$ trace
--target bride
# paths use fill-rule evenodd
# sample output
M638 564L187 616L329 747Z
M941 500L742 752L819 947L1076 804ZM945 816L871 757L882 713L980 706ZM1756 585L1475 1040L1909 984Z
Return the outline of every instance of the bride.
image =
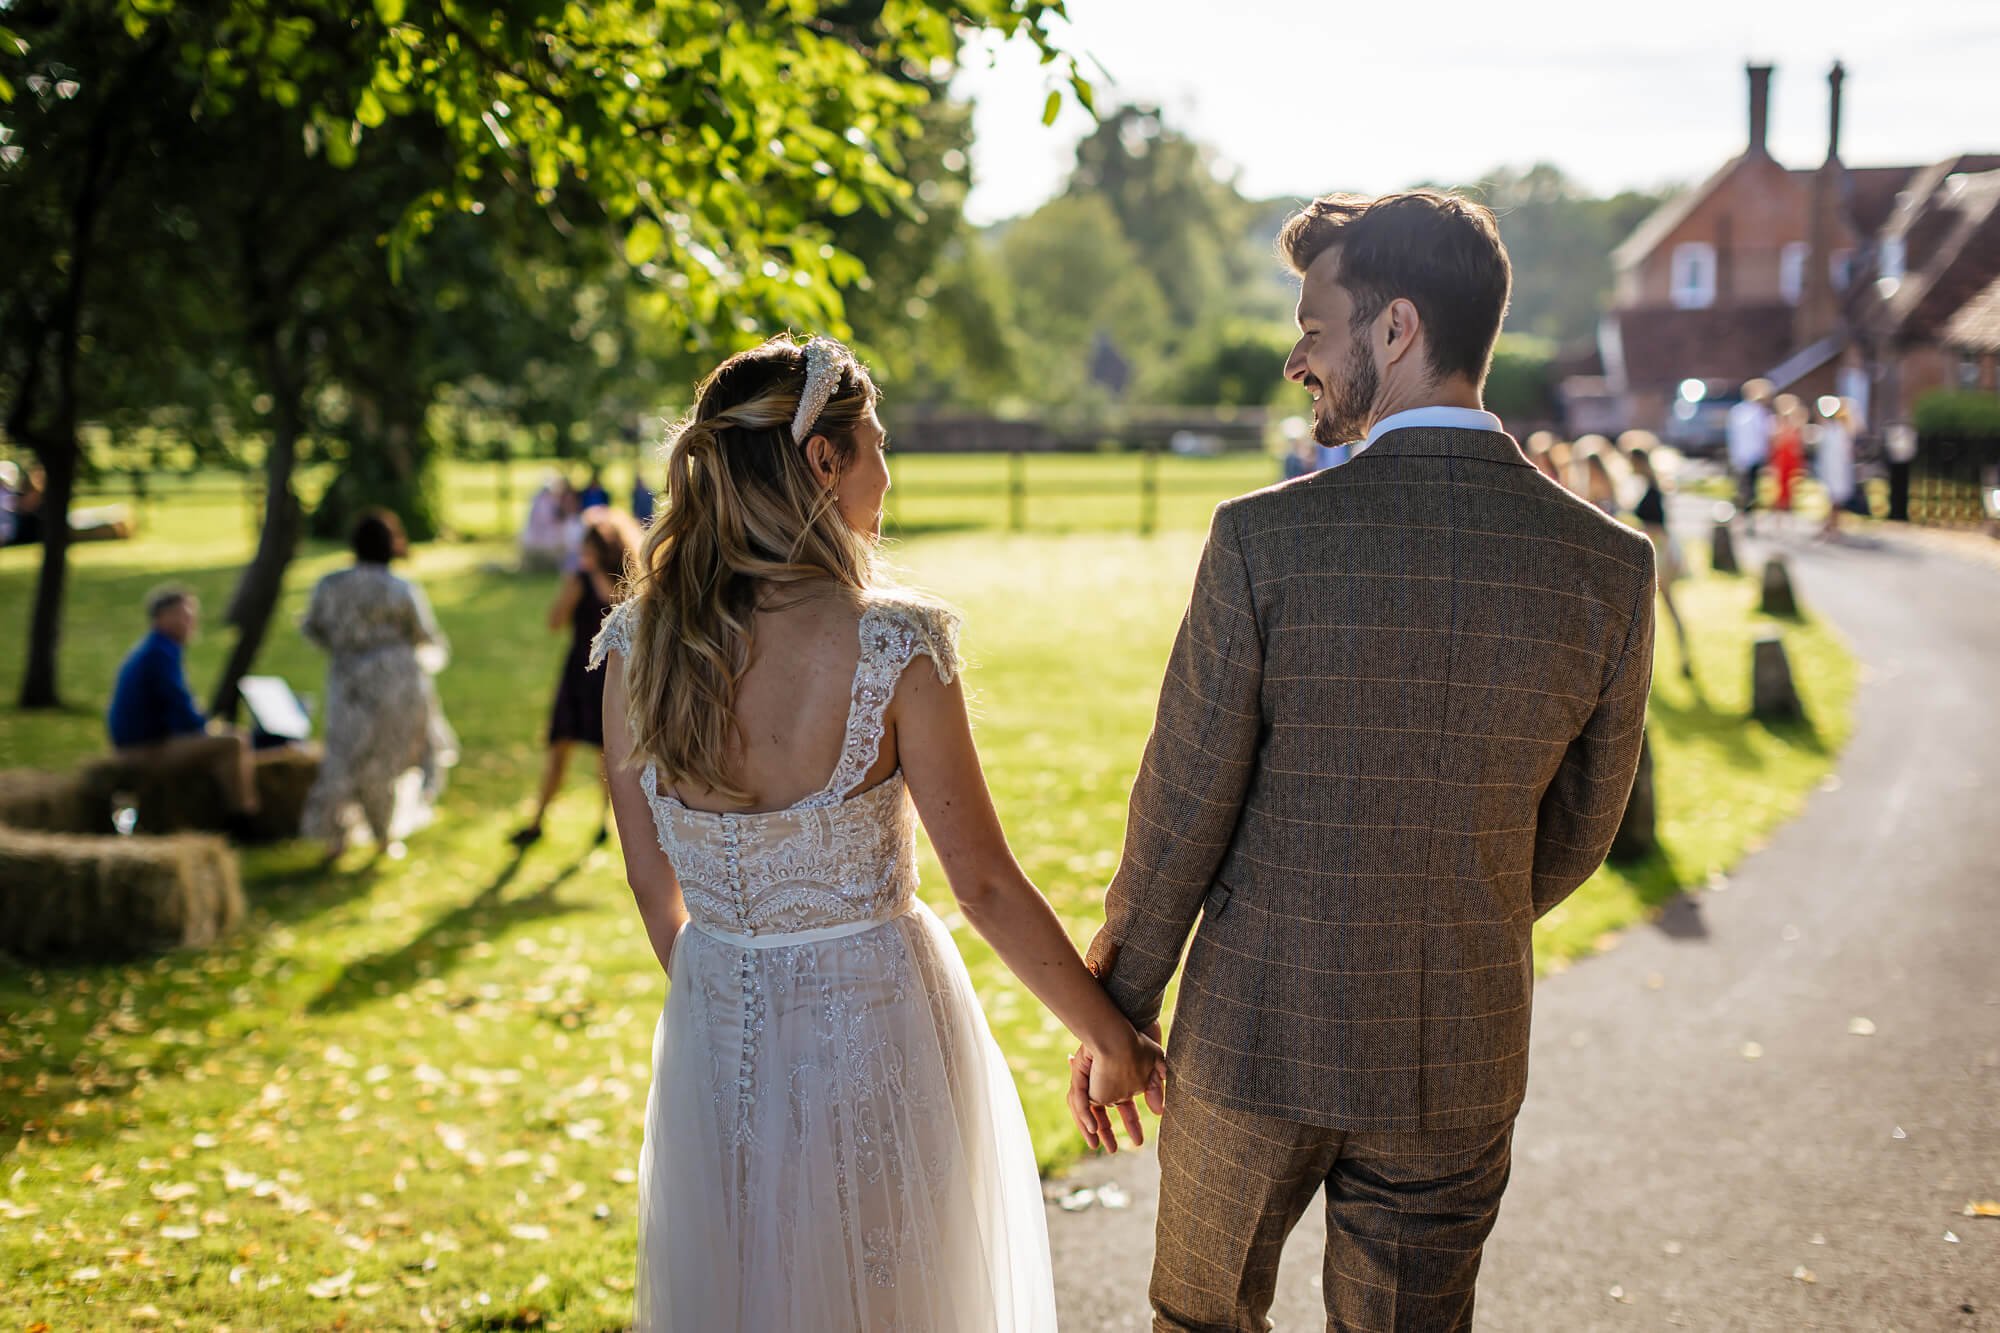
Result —
M1093 1102L1157 1099L1165 1073L1161 1048L1134 1031L1093 980L1051 908L1011 856L982 775L961 687L955 616L935 603L880 585L871 570L888 476L871 377L842 344L818 337L803 346L779 338L727 360L705 380L671 447L665 510L650 531L637 577L594 645L592 666L608 660L604 726L612 796L630 884L653 948L672 983L658 1027L641 1166L636 1328L767 1333L1054 1330L1054 1289L1036 1165L1017 1093L947 929L916 897L913 813L923 820L964 917L1088 1048Z

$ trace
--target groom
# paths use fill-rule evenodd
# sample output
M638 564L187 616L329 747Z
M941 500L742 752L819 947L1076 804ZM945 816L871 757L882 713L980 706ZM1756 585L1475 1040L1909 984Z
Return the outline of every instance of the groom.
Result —
M1639 755L1652 662L1654 573L1649 541L1543 478L1480 401L1508 296L1511 266L1489 211L1451 195L1422 191L1374 199L1330 195L1287 220L1279 247L1300 279L1299 338L1284 372L1311 392L1319 442L1365 441L1350 464L1230 501L1217 510L1132 794L1124 849L1089 960L1134 1024L1154 1025L1192 929L1169 1051L1172 1075L1160 1137L1161 1193L1151 1294L1155 1330L1263 1330L1284 1238L1323 1187L1328 1215L1324 1289L1330 1327L1377 1330L1469 1327L1480 1255L1508 1179L1513 1121L1524 1095L1533 976L1531 927L1598 867L1619 824ZM1080 1074L1071 1101L1098 1141L1112 1130Z

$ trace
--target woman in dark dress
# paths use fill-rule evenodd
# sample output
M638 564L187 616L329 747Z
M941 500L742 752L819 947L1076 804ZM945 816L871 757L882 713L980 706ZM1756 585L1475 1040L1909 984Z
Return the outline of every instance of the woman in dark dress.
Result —
M635 521L624 512L601 506L586 510L577 571L565 576L547 619L551 631L569 631L570 643L555 694L548 734L548 751L534 815L510 840L523 849L542 838L544 815L560 789L573 745L584 744L600 751L600 767L603 738L601 678L588 672L588 650L610 608L620 599L622 585L632 572L643 537ZM597 843L607 838L605 801L608 789L601 783Z
M1635 475L1643 482L1645 489L1633 512L1634 518L1652 541L1656 552L1656 577L1658 588L1679 645L1683 674L1692 681L1694 675L1686 628L1674 598L1673 587L1686 573L1685 561L1677 541L1670 532L1666 496L1653 455L1656 442L1648 432L1632 431L1621 437L1619 442Z

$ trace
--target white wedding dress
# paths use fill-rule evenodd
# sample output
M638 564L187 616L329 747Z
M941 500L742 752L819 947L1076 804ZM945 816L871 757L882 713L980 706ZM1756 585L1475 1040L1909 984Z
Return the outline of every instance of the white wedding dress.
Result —
M652 765L641 774L662 847L673 863L690 917L673 952L670 990L658 1025L641 1163L636 1328L643 1333L896 1333L1055 1330L1052 1271L1037 1168L1017 1093L948 930L915 895L914 814L900 774L857 793L879 750L885 709L905 666L924 654L947 683L959 668L949 614L922 603L876 596L865 609L843 753L825 788L781 812L736 815L694 811L659 789ZM633 603L613 611L593 648L593 667L612 646L629 653Z

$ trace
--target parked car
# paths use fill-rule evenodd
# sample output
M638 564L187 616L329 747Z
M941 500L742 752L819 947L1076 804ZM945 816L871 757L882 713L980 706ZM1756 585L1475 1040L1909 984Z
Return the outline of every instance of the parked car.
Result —
M1719 454L1726 450L1728 413L1742 400L1738 394L1717 397L1710 396L1693 401L1677 396L1669 411L1663 435L1664 442L1692 456Z

